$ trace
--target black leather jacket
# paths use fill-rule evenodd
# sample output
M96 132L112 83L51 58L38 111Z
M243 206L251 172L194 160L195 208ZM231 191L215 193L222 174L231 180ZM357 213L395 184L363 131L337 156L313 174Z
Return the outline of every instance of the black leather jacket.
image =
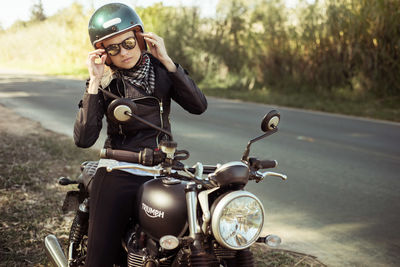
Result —
M139 89L135 88L135 97L131 99L137 104L138 109L136 114L141 117L169 131L171 130L169 119L171 99L175 100L182 107L189 112L195 114L201 114L207 109L207 101L204 95L191 79L186 71L178 64L176 72L168 72L165 68L158 60L151 56L151 60L154 67L156 82L154 94L150 96L143 92ZM79 147L86 148L92 146L98 138L102 125L102 119L105 114L107 116L107 108L113 99L99 90L99 94L89 94L85 92L82 99L79 104L79 109L74 127L74 138L75 144ZM144 148L156 148L159 141L163 138L167 138L164 134L148 126L137 121L133 120L127 124L119 124L114 122L107 118L107 139L104 145L105 148L119 149L138 152ZM126 86L133 86L116 77L105 89L123 98Z

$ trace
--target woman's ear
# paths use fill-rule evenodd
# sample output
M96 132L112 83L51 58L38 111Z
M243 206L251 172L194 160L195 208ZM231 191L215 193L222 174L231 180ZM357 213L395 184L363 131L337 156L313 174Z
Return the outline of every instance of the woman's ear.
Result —
M134 30L134 33L139 46L141 51L147 51L147 45L144 39L141 31L139 30Z
M111 58L109 58L111 57L107 55L107 57L105 63L107 66L111 66L112 62Z

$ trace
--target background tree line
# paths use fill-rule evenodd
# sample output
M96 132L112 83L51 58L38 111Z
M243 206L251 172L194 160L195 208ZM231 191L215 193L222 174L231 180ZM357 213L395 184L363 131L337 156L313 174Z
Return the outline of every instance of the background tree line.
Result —
M273 90L327 91L342 90L357 91L361 93L370 93L380 97L400 96L400 0L335 0L317 1L313 4L309 4L305 1L295 9L287 9L283 0L220 0L216 19L201 19L198 9L167 9L160 6L154 6L141 11L145 24L165 37L167 45L174 58L188 66L197 78L206 82L210 86L220 86L238 90L255 90L267 87Z
M217 17L207 18L200 16L200 9L193 7L169 7L158 4L145 8L137 8L147 31L153 31L164 37L167 48L172 58L186 67L199 84L207 88L222 88L239 91L260 91L268 89L273 91L314 93L344 91L356 94L367 94L382 98L400 97L400 0L317 0L311 4L304 0L295 8L287 8L284 0L219 0ZM41 65L56 69L62 73L82 73L86 71L84 64L87 53L91 49L87 34L87 22L93 10L85 10L78 2L56 14L46 18L40 4L33 7L31 20L18 23L0 33L0 41L6 49L0 51L3 64L15 63L36 68ZM27 42L31 52L20 56L20 51L25 51Z

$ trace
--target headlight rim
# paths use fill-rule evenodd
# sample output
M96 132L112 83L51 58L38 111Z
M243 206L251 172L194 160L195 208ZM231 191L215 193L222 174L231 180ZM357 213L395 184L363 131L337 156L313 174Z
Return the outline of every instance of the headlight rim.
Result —
M212 216L211 217L211 229L215 239L222 246L229 249L238 250L246 249L247 248L254 244L261 233L264 225L265 217L265 211L262 203L257 196L247 191L243 190L239 190L237 191L232 191L220 196L214 203L211 212ZM249 197L253 199L258 202L261 208L262 212L262 221L259 229L257 234L256 234L254 239L245 246L236 247L232 246L226 242L224 240L221 235L220 230L219 223L223 210L230 202L239 197Z

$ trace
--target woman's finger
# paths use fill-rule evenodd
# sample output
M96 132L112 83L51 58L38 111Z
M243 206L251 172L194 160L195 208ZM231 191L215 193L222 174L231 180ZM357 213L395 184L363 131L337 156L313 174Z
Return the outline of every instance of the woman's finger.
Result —
M157 41L161 39L162 38L157 35L153 33L144 33L142 34L144 38L148 38L148 39Z
M143 38L147 41L146 42L149 46L153 46L153 47L157 45L158 44L156 40L145 37Z
M89 56L92 55L100 55L105 53L105 50L103 49L99 49L89 52Z
M101 64L105 64L107 58L107 54L105 54L101 56Z
M92 63L99 64L98 61L99 59L100 61L100 59L99 55L91 55L89 58L89 62Z

